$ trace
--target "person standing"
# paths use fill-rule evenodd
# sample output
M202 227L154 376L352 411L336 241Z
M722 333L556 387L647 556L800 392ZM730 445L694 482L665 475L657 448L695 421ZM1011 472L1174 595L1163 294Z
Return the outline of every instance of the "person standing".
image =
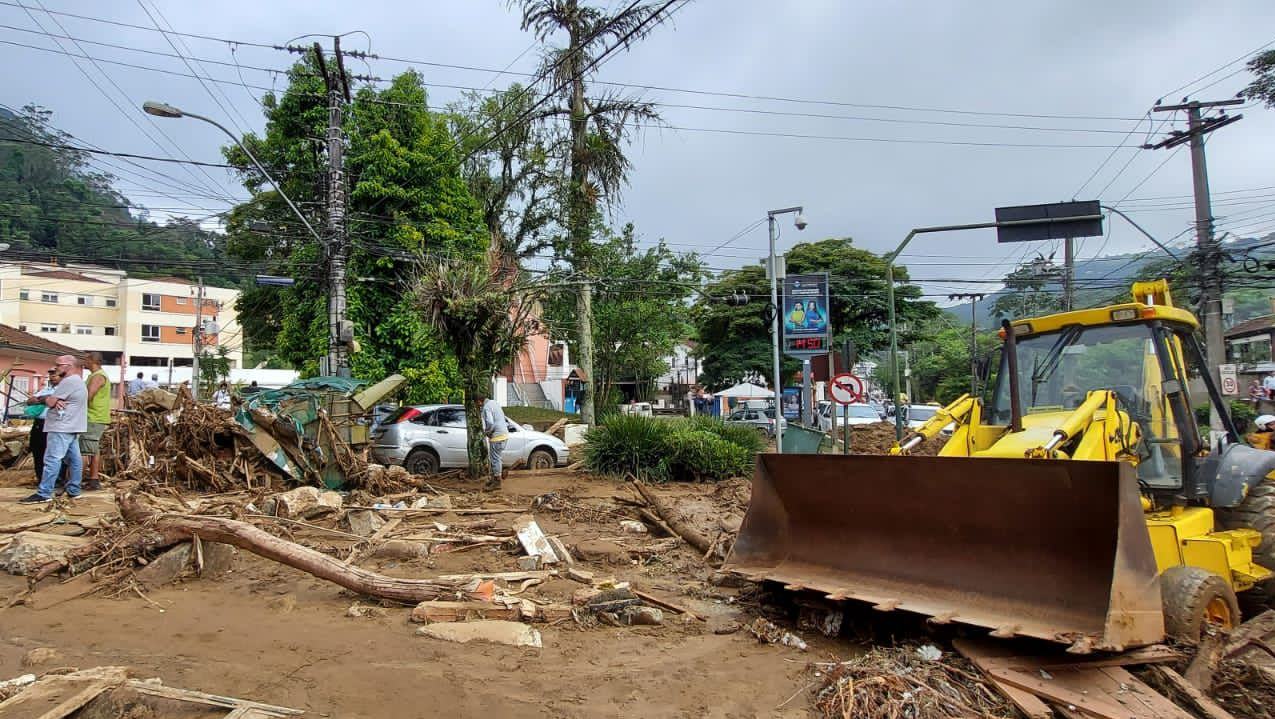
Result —
M228 410L231 406L231 394L227 383L223 381L213 395L212 400L213 404L218 408Z
M1272 371L1262 379L1262 386L1266 394L1266 399L1271 400L1275 400L1275 371Z
M102 437L111 420L110 408L111 396L111 384L101 365L101 355L96 352L90 352L85 355L84 361L90 373L86 381L87 397L87 430L79 437L80 452L87 465L88 475L83 487L85 491L101 491L100 478L101 461L100 446Z
M56 358L55 367L60 379L53 392L43 399L49 411L45 419L45 427L47 439L42 476L37 492L19 501L24 504L37 504L51 502L57 478L66 462L71 470L67 483L67 492L73 499L80 496L83 467L79 446L79 435L87 429L87 415L88 393L76 359L68 354Z
M32 418L32 425L29 436L29 445L37 482L41 479L44 465L44 455L47 445L47 440L44 421L49 411L43 400L52 393L59 379L56 368L49 368L47 382L34 394L27 401L28 407L25 413Z
M508 439L508 423L501 407L494 401L488 398L485 392L480 392L475 395L474 401L480 406L483 431L488 443L491 477L484 486L485 489L496 489L500 487L503 473L502 454Z
M1266 393L1261 384L1257 379L1253 379L1250 383L1248 390L1249 399L1255 410L1259 407L1262 400L1266 398Z
M157 389L160 387L158 374L152 374L150 380L144 383L143 389Z
M138 372L135 378L131 380L127 383L127 393L129 397L137 394L146 389L146 384L143 372Z

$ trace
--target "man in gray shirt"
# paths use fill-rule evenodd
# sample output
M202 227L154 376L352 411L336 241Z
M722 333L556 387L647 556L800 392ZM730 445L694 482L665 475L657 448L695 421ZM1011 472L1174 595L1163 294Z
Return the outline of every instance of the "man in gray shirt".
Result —
M64 462L68 463L70 471L67 483L67 494L74 499L80 495L83 464L79 449L79 435L87 430L87 389L82 377L78 361L69 354L57 358L54 366L61 378L53 393L43 399L49 409L45 418L45 427L47 442L44 458L44 469L37 492L21 500L25 504L35 504L46 503L52 500L56 480L60 473Z
M478 392L473 400L480 405L483 430L488 442L491 471L491 477L485 485L485 489L495 489L500 487L502 476L502 454L508 439L508 424L500 405L487 397L485 393Z

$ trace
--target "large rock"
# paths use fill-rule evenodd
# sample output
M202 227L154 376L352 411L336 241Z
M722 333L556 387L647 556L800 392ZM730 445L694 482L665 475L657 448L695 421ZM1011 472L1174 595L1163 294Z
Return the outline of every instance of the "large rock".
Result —
M32 570L50 562L63 561L67 552L87 544L90 540L85 537L73 537L47 534L36 532L21 532L13 536L13 541L0 550L0 569L15 575L24 575Z
M310 486L302 486L272 497L275 516L296 519L300 519L309 510L318 506L321 492L318 488Z
M184 542L173 547L157 557L144 567L135 572L135 578L148 589L169 584L180 579L188 573L194 573L197 567L192 543ZM207 541L201 541L201 552L203 560L203 576L207 577L229 571L235 551L230 545Z
M346 513L346 522L351 533L363 537L370 537L386 523L374 510L351 510Z
M539 631L519 622L496 620L480 620L476 621L430 624L420 628L415 632L419 635L451 642L465 643L476 641L518 646L542 648L542 639Z

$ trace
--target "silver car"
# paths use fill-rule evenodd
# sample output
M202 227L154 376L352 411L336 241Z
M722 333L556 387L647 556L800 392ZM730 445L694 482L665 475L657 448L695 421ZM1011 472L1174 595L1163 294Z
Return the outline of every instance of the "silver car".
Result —
M751 427L770 439L775 436L774 407L760 408L749 406L743 406L736 409L723 420L729 424ZM787 422L781 416L779 420L781 428L787 428Z
M462 405L418 405L401 408L374 429L370 434L372 459L377 463L402 465L412 474L434 474L441 469L462 468L468 466L466 418ZM569 451L565 443L551 435L529 429L509 420L509 438L501 456L506 467L521 461L529 469L544 469L569 464Z

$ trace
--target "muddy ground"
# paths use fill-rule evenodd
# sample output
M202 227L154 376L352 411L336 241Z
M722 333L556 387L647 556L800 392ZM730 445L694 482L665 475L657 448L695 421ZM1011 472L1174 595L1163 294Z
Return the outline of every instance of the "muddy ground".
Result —
M22 605L0 609L0 679L67 666L128 665L140 677L160 677L168 685L305 709L308 716L335 717L690 717L813 716L808 662L842 659L859 651L855 642L805 633L810 651L765 644L739 628L760 612L752 588L714 586L712 564L685 546L621 530L614 495L628 495L622 483L566 472L516 473L499 492L481 493L458 479L433 484L461 506L530 506L538 496L544 506L533 513L546 533L558 535L580 559L579 566L691 608L704 622L666 611L664 625L639 627L582 626L571 620L540 626L544 646L541 650L484 644L455 644L414 635L418 625L409 622L410 607L373 602L294 569L239 551L229 573L138 593L109 591L38 611ZM485 546L412 560L368 559L361 566L399 577L428 577L450 573L516 571L521 552L507 546ZM747 504L748 483L739 481L715 485L684 485L660 489L709 533L720 516L738 520ZM333 533L294 527L296 540L341 556L355 540ZM569 603L581 583L556 578L528 591L535 599ZM25 493L20 475L6 472L0 479L0 517L12 519L11 502ZM15 597L27 589L27 579L0 574L0 598ZM87 515L110 507L109 494L82 500L74 511ZM33 648L57 650L37 667L22 662ZM354 604L377 606L371 617L346 616ZM473 517L436 515L429 521L473 521ZM510 523L518 514L492 515L494 522Z

